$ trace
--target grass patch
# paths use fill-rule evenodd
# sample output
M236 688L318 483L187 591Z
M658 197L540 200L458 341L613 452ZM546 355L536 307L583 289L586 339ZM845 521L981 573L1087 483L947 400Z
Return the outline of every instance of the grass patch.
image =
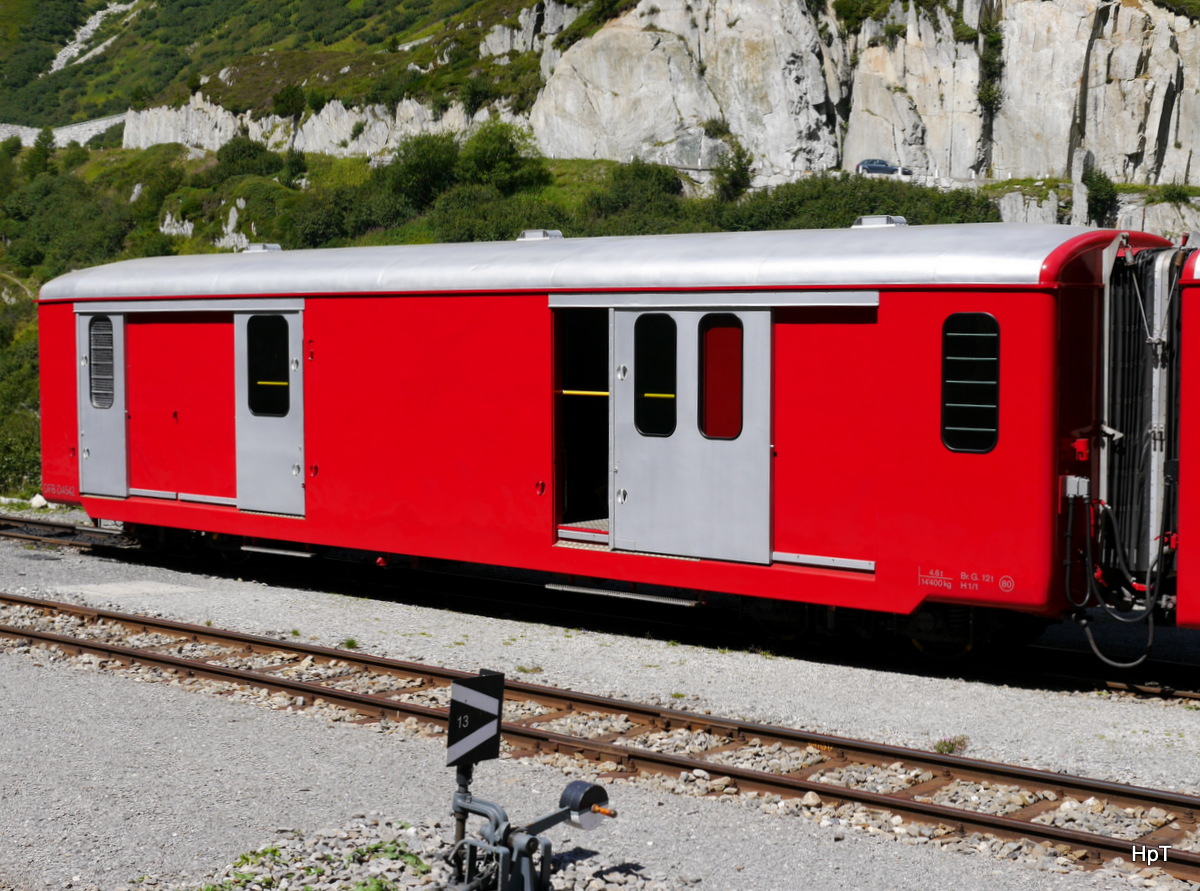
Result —
M942 738L936 741L933 746L933 751L942 754L948 754L955 755L962 754L968 748L969 742L969 738L964 735L957 735L955 736Z
M1027 197L1033 198L1041 202L1049 198L1051 191L1060 196L1069 195L1072 189L1072 183L1067 179L1050 178L1030 179L1015 179L998 182L989 183L981 187L980 191L985 195L992 198L998 198L1013 192L1018 192Z

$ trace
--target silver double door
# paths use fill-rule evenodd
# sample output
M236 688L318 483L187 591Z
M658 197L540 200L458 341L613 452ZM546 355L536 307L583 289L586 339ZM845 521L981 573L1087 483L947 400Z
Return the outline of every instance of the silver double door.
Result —
M612 418L611 538L614 549L755 563L770 563L771 310L614 310L612 377Z

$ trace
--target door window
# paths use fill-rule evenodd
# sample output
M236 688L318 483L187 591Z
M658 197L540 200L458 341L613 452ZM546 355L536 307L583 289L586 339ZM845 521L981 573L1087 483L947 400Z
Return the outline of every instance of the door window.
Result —
M634 421L638 432L645 436L670 437L675 431L677 414L676 387L677 328L674 319L663 313L642 314L637 320L634 329Z
M287 416L290 406L288 356L288 323L283 315L256 315L249 319L247 325L248 399L251 412L256 415L278 417Z
M699 325L699 396L698 423L700 431L705 437L716 439L735 439L740 435L742 427L743 365L743 325L736 315L723 313L705 315Z

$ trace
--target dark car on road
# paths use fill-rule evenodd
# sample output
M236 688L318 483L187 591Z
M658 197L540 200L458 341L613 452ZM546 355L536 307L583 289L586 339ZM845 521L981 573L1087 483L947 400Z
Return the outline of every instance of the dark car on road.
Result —
M856 165L855 172L861 174L893 174L900 173L903 175L911 175L912 172L910 168L898 166L881 159L868 159L860 162Z

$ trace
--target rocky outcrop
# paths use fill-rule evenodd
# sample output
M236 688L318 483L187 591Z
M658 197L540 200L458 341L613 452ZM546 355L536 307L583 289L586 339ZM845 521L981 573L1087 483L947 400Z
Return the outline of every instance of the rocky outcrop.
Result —
M484 38L479 49L482 57L500 57L512 53L537 52L542 56L543 73L548 76L562 54L553 45L555 38L578 18L582 8L551 0L522 9L518 14L516 27L501 24L493 27Z
M868 21L858 41L861 47L850 85L850 102L843 156L848 170L863 157L881 157L893 160L932 178L972 179L980 173L984 119L977 95L980 82L980 59L974 43L958 42L953 35L953 25L944 9L936 8L929 16L914 4L903 15L903 37L889 39L883 25Z
M1200 236L1200 207L1194 202L1179 204L1162 203L1146 204L1137 196L1120 196L1116 222L1117 228L1152 232L1174 239L1191 234L1191 244Z
M981 179L1077 179L1084 164L1094 164L1116 180L1147 184L1200 182L1192 154L1200 139L1200 28L1146 0L987 0L941 5L894 2L887 14L850 34L828 4L811 0L646 0L561 54L554 41L580 9L554 0L530 4L485 35L478 52L498 64L514 53L539 52L546 84L527 118L541 150L551 157L645 159L674 165L702 182L727 150L726 129L753 154L757 185L777 183L822 170L849 169L864 157L882 157L913 168L919 181L949 185ZM333 102L295 127L286 119L237 117L196 95L184 107L130 112L126 120L126 146L175 141L212 150L240 131L279 147L336 154L383 155L412 132L464 130L474 123L458 106L439 117L417 103L350 109ZM1002 74L989 87L1000 104L985 108L978 98L984 75L980 59L987 35L970 30L991 28L1001 43Z
M844 97L841 82L846 63L844 42L827 26L823 40L817 22L802 3L707 0L700 2L643 3L587 40L571 46L555 67L529 118L541 149L553 157L601 157L625 160L637 156L703 175L725 153L725 143L704 137L706 121L722 120L755 157L759 184L782 182L808 172L836 167L841 161L838 106Z
M1088 151L1094 164L1114 178L1134 183L1185 182L1196 176L1192 168L1192 148L1200 134L1198 90L1200 39L1190 22L1150 3L1077 0L1067 3L1048 3L1026 0L1007 5L1003 22L1005 54L1003 104L995 125L994 173L999 176L1068 176L1076 155Z
M215 151L239 133L242 126L238 115L205 100L199 93L193 95L189 103L181 107L157 107L144 110L130 110L125 116L124 147L142 149L158 144L177 143L209 151Z
M403 138L421 132L462 132L473 123L459 104L454 105L439 117L428 108L413 100L402 101L393 110L381 105L347 109L337 100L327 103L319 113L303 119L297 128L291 120L270 115L255 119L249 112L237 115L195 93L186 105L178 108L163 107L129 111L125 117L124 147L129 148L146 148L153 145L173 142L214 152L232 138L242 133L277 150L289 149L340 156L373 156L390 154ZM482 110L476 114L480 120L486 120L489 112Z
M250 244L250 237L238 230L240 212L244 210L246 205L245 199L239 199L230 207L226 221L223 225L223 234L212 242L216 247L236 251L244 251Z
M1004 194L997 201L1002 219L1006 222L1053 224L1064 222L1060 217L1060 203L1057 195L1053 190L1044 198L1031 196L1015 191Z

